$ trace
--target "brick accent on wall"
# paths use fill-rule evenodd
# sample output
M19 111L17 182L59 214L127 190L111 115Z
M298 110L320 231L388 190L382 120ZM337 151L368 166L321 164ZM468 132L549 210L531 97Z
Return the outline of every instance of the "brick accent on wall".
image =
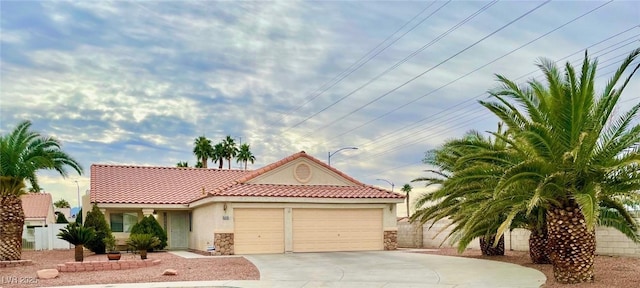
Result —
M215 251L212 255L234 255L234 233L214 233L214 241Z
M33 265L33 264L32 260L13 260L9 261L0 261L0 268L13 267L19 267Z
M396 231L384 231L384 250L396 250L398 246L398 232Z
M64 264L58 264L55 268L60 272L76 272L91 271L114 270L118 270L133 269L158 265L162 262L160 259L152 260L154 259L147 259L143 260L129 260L107 261L98 261L76 262L67 262Z

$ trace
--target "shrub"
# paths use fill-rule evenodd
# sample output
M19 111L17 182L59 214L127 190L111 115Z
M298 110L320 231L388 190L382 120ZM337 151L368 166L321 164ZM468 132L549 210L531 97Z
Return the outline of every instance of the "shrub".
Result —
M104 215L96 205L92 206L92 210L87 213L84 225L84 227L91 228L95 229L96 237L89 242L85 245L88 249L97 254L105 254L106 249L105 244L103 241L104 238L112 236L112 232L105 219Z
M152 234L131 234L129 239L127 240L127 244L135 250L139 250L142 259L147 259L147 251L152 249L160 245L160 241L157 237Z
M149 251L153 251L153 249L160 250L164 249L167 245L167 233L153 216L151 215L145 217L139 222L134 225L131 230L131 235L138 234L150 234L158 238L159 244L148 249Z
M66 241L71 244L75 245L75 261L79 262L83 262L83 245L92 241L96 238L95 236L95 232L93 228L83 227L77 223L71 223L64 228L60 230L61 232L57 234L58 238Z
M69 223L64 214L62 213L57 213L56 223Z

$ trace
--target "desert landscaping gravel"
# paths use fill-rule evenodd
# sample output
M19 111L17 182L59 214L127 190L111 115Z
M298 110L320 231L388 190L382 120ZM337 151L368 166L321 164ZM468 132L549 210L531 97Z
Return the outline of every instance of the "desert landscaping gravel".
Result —
M21 259L31 259L35 263L31 266L7 268L0 269L0 276L4 283L0 282L1 288L80 285L98 284L157 282L184 281L229 280L258 280L260 277L258 269L249 261L242 257L219 257L186 259L167 252L156 252L148 254L148 259L159 259L163 262L156 266L134 269L120 270L60 273L58 278L45 280L38 279L37 283L33 283L37 270L55 268L57 264L62 264L66 262L72 262L74 258L74 250L56 250L52 251L24 251ZM107 255L97 255L87 252L84 261L107 261ZM171 276L162 276L165 269L176 269L179 275ZM140 259L138 255L123 253L122 260ZM12 283L12 279L17 279L32 284Z
M260 275L256 267L249 261L242 257L219 257L187 259L165 252L149 253L148 259L160 259L162 263L156 266L135 269L123 270L79 272L60 273L59 278L47 280L38 280L34 284L36 271L42 269L55 268L57 264L73 261L73 250L58 250L54 251L24 251L22 259L30 259L34 261L34 265L25 267L5 268L0 269L0 288L58 286L93 284L126 283L186 281L241 280L260 280ZM422 253L474 258L501 261L520 265L538 270L545 274L547 281L543 287L547 288L570 287L585 287L589 288L622 287L626 288L640 287L640 258L597 256L595 262L595 268L596 276L595 283L575 285L565 285L554 283L552 266L532 264L527 252L515 251L507 251L505 256L496 256L492 257L482 256L479 250L470 249L459 255L455 249L444 248L442 249L412 250ZM87 252L85 261L101 261L106 260L106 255L94 255ZM162 276L164 269L175 269L179 273L175 276ZM140 256L124 253L122 260L138 259ZM11 283L5 283L12 279L19 279L31 284Z

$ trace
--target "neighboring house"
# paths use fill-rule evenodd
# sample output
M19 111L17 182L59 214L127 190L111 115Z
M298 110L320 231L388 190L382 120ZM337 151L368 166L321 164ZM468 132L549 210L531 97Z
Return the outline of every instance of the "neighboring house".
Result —
M25 226L30 227L43 227L55 222L54 208L51 194L47 193L29 193L21 196L23 210L25 215Z
M72 219L71 215L71 208L56 208L58 207L54 208L54 214L61 213L65 216L65 219L70 220ZM57 218L57 215L56 216Z
M215 248L216 255L301 252L375 250L388 250L397 248L396 204L403 202L405 196L361 183L302 151L257 170L249 171L167 167L152 167L105 165L95 164L91 166L91 180L90 201L101 209L117 238L122 239L128 237L131 227L144 216L152 214L167 231L169 249L185 249L205 251Z

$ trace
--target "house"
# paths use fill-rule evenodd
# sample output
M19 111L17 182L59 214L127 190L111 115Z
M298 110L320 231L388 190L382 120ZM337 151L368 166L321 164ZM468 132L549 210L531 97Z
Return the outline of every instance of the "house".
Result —
M22 205L25 216L25 226L30 227L44 227L55 222L54 208L51 194L47 193L28 193L21 196Z
M168 233L168 249L210 250L215 247L215 255L303 252L375 250L389 250L397 248L396 204L404 201L405 196L364 184L302 151L259 169L251 171L190 168L125 166L96 164L91 166L91 188L88 200L99 207L110 224L116 238L122 239L128 237L131 227L144 216L153 214Z

